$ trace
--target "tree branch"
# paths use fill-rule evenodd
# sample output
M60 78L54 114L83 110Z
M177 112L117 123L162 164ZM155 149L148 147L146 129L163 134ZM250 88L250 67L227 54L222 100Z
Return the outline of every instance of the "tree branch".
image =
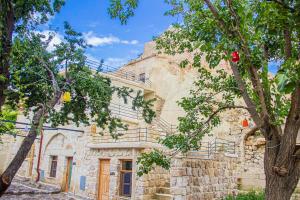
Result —
M245 109L249 111L250 108L249 108L245 106L236 106L232 105L234 106L226 106L218 108L216 111L214 111L204 123L204 124L208 124L213 118L213 117L219 113L220 112L224 110L231 109Z
M220 17L217 10L211 2L210 0L204 0L208 7L212 13L213 15L216 19L220 26L223 30L224 31L230 36L233 36L234 35L232 31L228 29L226 24L224 20Z
M264 93L257 73L257 69L252 66L254 65L251 65L251 54L246 44L247 44L244 38L238 30L237 33L232 32L234 33L233 34L239 36L242 41L243 45L243 49L247 58L247 59L250 64L249 70L248 70L251 76L251 79L253 87L256 91L260 99L261 105L262 103L263 116L268 116L268 114L264 97ZM245 84L237 68L234 63L230 63L232 70L237 81L240 89L241 90L243 95L242 95L246 104L249 108L251 108L249 111L252 117L257 125L261 124L262 121L255 108L254 104L250 98L246 90ZM207 5L214 16L219 23L221 28L225 29L226 32L231 33L225 23L219 16L217 9L214 7L210 0L204 0ZM236 14L232 8L231 11L236 18L238 26L239 26L239 20ZM231 1L228 2L228 4L231 5Z
M262 108L263 117L265 121L267 121L270 113L268 111L265 98L265 93L263 89L262 83L260 82L258 73L257 72L257 68L252 64L251 59L251 51L245 38L239 29L240 29L241 25L240 18L232 6L232 2L231 0L227 0L225 1L231 14L234 18L236 23L236 27L234 27L236 31L236 35L240 38L242 44L242 48L246 56L246 60L248 61L249 65L248 71L250 75L251 81L254 89L258 96L259 97Z
M248 110L251 116L256 124L257 125L261 125L262 120L261 119L257 111L256 112L256 107L252 100L247 92L247 89L245 84L239 72L236 64L231 62L230 61L230 65L239 88L242 92L242 96L246 104L249 109L250 110Z
M290 58L292 55L292 46L291 37L291 33L288 27L285 27L284 32L284 37L285 45L284 50L285 48L285 54L286 60Z
M244 141L246 141L249 137L253 135L259 130L260 130L261 127L259 126L255 126L255 127L250 130L250 131L246 133L244 137Z
M47 101L47 105L49 108L53 108L56 104L60 98L61 94L61 91L59 87L54 74L44 61L41 58L40 61L45 69L46 69L48 76L52 83L53 93L54 95L52 99L48 102Z
M281 140L281 143L277 158L276 160L275 167L282 169L280 168L293 169L290 165L293 165L292 158L295 150L297 137L300 127L300 87L298 84L298 86L293 93L291 99L291 107L285 123L284 133Z

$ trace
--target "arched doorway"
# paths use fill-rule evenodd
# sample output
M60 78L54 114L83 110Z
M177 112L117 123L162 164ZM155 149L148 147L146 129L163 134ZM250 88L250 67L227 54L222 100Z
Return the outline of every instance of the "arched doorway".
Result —
M59 133L52 136L49 141L45 147L44 156L44 160L47 162L44 164L44 168L48 168L46 174L49 177L46 182L49 182L61 185L62 191L67 192L71 190L72 182L73 161L73 157L74 153L73 146L71 140L62 133Z

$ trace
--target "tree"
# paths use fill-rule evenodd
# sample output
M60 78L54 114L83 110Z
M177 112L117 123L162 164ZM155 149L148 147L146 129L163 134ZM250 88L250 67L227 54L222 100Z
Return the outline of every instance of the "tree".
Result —
M5 192L27 155L37 136L43 128L43 123L49 123L55 126L71 123L88 125L94 123L101 128L110 132L112 137L117 137L117 128L127 129L126 124L123 124L119 118L112 116L109 107L113 94L115 93L126 102L128 98L133 98L133 109L142 108L145 121L149 123L155 114L151 109L152 105L152 100L148 101L144 101L143 96L126 87L116 87L112 85L110 79L90 70L85 64L86 58L84 54L86 46L86 42L82 39L82 35L73 30L69 24L65 22L65 34L64 41L55 46L55 50L48 52L47 48L51 40L51 35L49 38L37 33L31 32L15 37L12 53L12 63L10 69L10 77L7 98L7 104L17 109L21 101L24 108L24 113L31 121L29 133L24 139L17 153L9 165L0 178L0 196ZM62 96L64 100L63 105L57 106L60 102Z
M181 68L189 64L199 69L200 79L195 83L198 90L192 91L191 96L185 98L179 103L188 114L180 120L179 128L180 134L167 137L162 143L176 152L186 152L190 150L199 148L199 142L204 134L211 132L212 128L219 125L221 121L220 114L229 109L244 109L248 111L256 125L251 133L259 130L266 139L264 162L264 168L266 176L266 186L265 191L267 200L285 200L290 199L292 194L295 189L300 177L300 163L298 159L300 152L296 150L296 140L300 125L300 2L292 0L247 0L243 1L235 0L169 0L168 2L173 8L166 13L173 16L178 15L182 21L156 39L158 48L169 54L188 52L195 54L193 61L184 60L181 64ZM131 9L135 8L138 1L122 4L122 1L113 0L109 11L114 18L119 17L122 23L126 23L128 10L130 15L131 11L127 6L134 5ZM158 156L156 152L142 155L139 162L143 164L140 169L140 173L147 173L154 163L169 166L163 161L168 158L164 155ZM231 72L216 68L222 59L230 63ZM277 62L278 70L276 74L269 74L269 62ZM209 69L202 66L200 61L204 55L209 65ZM245 105L237 105L237 98L243 98ZM232 52L240 57L236 60L232 60ZM148 158L154 155L156 159Z
M64 5L64 0L56 0L52 1L46 0L32 0L28 1L20 0L1 0L0 3L0 110L4 104L6 95L5 94L6 89L9 84L9 79L10 55L12 47L13 34L23 33L29 30L31 30L37 25L48 21L49 16L60 10L61 6Z

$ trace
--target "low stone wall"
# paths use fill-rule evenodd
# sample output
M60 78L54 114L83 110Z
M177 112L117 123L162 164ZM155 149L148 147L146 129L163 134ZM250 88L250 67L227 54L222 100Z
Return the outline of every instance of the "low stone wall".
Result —
M244 161L241 166L241 171L239 179L240 188L238 189L247 190L262 190L265 186L264 162L263 160L264 158L264 149L265 141L263 138L259 138L249 137L249 139L245 142L244 149Z
M170 172L160 167L155 167L154 171L153 169L149 174L144 175L138 179L137 180L136 191L137 195L136 196L136 200L147 200L154 199L154 195L158 192L158 188L163 187L170 187Z
M222 154L217 154L214 159L210 160L191 159L189 158L183 157L172 160L171 173L171 193L175 200L193 200L197 199L206 200L211 200L220 199L230 194L237 189L237 158L233 158L227 157Z

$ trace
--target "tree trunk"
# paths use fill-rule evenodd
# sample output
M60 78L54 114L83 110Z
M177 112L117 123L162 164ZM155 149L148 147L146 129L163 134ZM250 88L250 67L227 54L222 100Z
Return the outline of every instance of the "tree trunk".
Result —
M274 166L277 158L280 144L285 141L280 141L273 139L267 142L265 149L264 163L264 167L266 179L266 183L265 190L266 200L290 200L293 193L299 181L300 174L299 171L299 166L296 160L292 160L289 162L294 163L286 170L289 172L283 171L281 174L280 171L274 170ZM281 175L285 173L287 175ZM279 169L282 170L284 169Z
M5 101L5 90L7 89L9 81L9 74L10 56L12 44L12 37L14 29L14 12L12 2L9 0L1 0L0 5L0 14L1 12L0 21L1 25L0 34L0 84L0 111Z
M34 114L33 121L29 134L25 137L16 155L2 175L0 177L0 197L1 197L11 184L12 180L26 158L28 153L30 152L31 147L35 140L38 133L43 123L44 109L45 108L41 108Z
M290 200L293 193L297 185L298 181L296 183L294 178L292 177L282 177L278 175L274 175L270 177L266 177L266 200ZM290 187L292 183L293 187Z

